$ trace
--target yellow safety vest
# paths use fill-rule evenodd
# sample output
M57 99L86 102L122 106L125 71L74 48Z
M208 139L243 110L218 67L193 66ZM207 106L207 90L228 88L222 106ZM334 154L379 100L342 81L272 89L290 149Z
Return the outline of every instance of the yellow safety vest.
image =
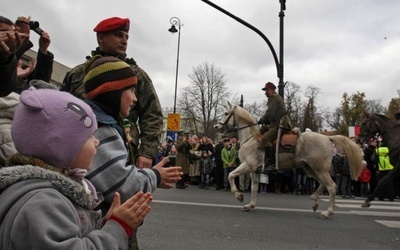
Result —
M380 171L388 171L393 169L393 165L391 165L389 157L389 149L386 147L378 147L376 150L376 152L379 158L378 163L379 172Z

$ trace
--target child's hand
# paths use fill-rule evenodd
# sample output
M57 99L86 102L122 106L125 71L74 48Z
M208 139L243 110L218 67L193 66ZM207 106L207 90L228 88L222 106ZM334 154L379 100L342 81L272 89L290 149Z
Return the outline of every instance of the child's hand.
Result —
M166 189L173 188L175 183L180 180L181 180L181 176L184 174L181 171L182 168L178 166L165 168L166 167L162 167L170 160L166 157L165 156L158 164L153 167L159 171L161 177L161 181L159 185L161 187Z
M134 230L144 219L150 210L150 204L153 198L151 194L149 193L138 192L121 205L120 195L117 191L114 196L113 202L105 218L107 220L111 218L111 216L116 217L124 222Z

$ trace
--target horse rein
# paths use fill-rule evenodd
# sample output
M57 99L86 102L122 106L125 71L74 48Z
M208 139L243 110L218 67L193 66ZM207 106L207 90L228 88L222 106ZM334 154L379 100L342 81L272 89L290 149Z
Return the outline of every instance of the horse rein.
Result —
M238 128L236 126L235 111L237 106L234 106L233 110L230 112L227 118L224 123L220 123L222 126L226 128L228 132L231 132L238 131L242 129L248 128L259 124L257 123L251 124ZM233 128L229 128L227 124L233 115Z

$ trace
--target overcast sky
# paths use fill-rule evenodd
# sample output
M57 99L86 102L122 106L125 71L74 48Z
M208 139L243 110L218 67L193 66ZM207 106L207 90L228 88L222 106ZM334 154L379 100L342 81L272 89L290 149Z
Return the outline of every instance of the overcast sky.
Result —
M178 34L169 33L170 17L178 17L182 22L178 85L178 89L189 85L188 74L192 73L193 68L205 62L212 63L225 74L228 88L237 96L243 95L245 103L261 102L266 99L261 89L266 81L278 83L278 79L272 54L264 40L254 32L231 18L199 0L1 0L1 14L15 21L19 15L28 16L40 22L40 26L50 34L52 41L50 48L58 62L70 67L82 63L90 52L97 45L93 28L101 20L112 16L129 17L131 21L130 39L127 54L135 60L151 77L158 93L163 107L173 107ZM367 99L379 99L386 108L391 98L399 97L398 93L400 76L400 19L398 15L400 8L400 0L287 0L285 13L284 80L294 82L301 86L303 92L310 85L320 88L321 93L317 102L319 106L331 109L339 106L343 93L353 94L358 91L366 93ZM213 2L256 27L269 38L278 55L279 52L279 0L213 0ZM30 39L36 43L38 36L33 32Z

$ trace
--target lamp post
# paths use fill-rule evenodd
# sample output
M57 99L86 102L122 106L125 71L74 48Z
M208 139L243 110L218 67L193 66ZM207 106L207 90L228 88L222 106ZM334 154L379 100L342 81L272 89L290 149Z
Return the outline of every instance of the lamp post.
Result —
M286 0L279 0L280 6L279 19L280 17L280 46L279 61L274 48L268 38L259 30L253 26L238 17L234 15L217 5L213 3L208 0L200 0L205 3L222 12L232 18L254 31L261 36L268 45L274 58L275 63L277 71L277 75L279 79L279 86L278 84L279 91L279 95L284 99L284 63L283 65L284 57L283 59L284 51L284 46L283 48L284 40L284 16L285 16L284 12L286 9Z
M180 43L180 39L181 23L180 19L176 17L172 17L170 20L171 27L168 31L172 33L174 33L178 32L178 38L177 57L176 71L175 84L174 103L173 110L174 115L176 112L176 108L177 90L178 77L179 61ZM178 30L176 29L176 25L178 25Z

